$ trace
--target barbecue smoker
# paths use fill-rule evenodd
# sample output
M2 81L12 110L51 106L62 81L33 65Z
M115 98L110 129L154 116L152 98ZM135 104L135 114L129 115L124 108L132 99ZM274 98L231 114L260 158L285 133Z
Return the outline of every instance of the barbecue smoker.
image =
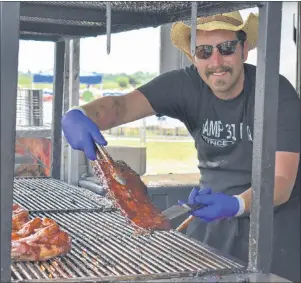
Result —
M269 273L271 260L271 242L273 222L272 205L272 192L273 188L275 140L277 113L278 85L274 80L279 70L279 61L281 18L281 2L110 2L0 2L1 62L1 201L0 209L1 225L0 241L1 259L1 282L108 282L125 281L164 282L285 282L286 280ZM253 180L254 196L251 217L249 256L249 262L245 264L218 252L175 231L156 233L150 237L132 237L132 228L127 226L125 220L118 211L114 210L110 202L104 197L61 180L62 135L60 126L63 107L65 47L65 41L74 38L108 34L107 50L110 51L110 33L146 27L156 26L181 20L190 20L195 28L196 17L259 6L260 20L256 97L254 152L253 157ZM55 77L53 111L53 119L51 131L52 145L52 156L51 177L35 178L14 178L14 142L17 131L15 127L17 86L18 54L19 39L51 41L55 42ZM28 263L10 262L10 248L12 205L13 200L30 211L30 217L45 216L53 219L71 235L73 244L71 252L66 256L42 262ZM297 43L300 49L300 4L299 6L299 23L297 29ZM300 71L300 51L298 59ZM193 31L192 40L196 37Z

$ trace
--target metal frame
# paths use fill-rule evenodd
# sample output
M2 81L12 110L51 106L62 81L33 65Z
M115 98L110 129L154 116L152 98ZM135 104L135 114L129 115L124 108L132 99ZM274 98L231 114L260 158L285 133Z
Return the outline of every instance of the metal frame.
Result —
M79 106L79 95L80 83L79 79L80 75L80 41L77 39L73 40L70 40L69 45L70 52L69 63L69 92L68 90L69 98L69 108L75 106ZM68 170L68 174L67 179L69 184L78 186L79 176L79 151L73 150L68 143L67 166Z
M0 1L0 62L1 66L0 71L1 82L0 80L1 90L0 94L1 100L1 149L0 204L0 252L0 278L1 282L10 282L10 254L11 230L13 190L14 170L14 162L16 113L17 86L18 68L19 36L19 2L4 2Z
M51 159L51 176L56 179L60 179L61 173L61 156L62 150L61 146L62 142L62 138L61 123L63 107L64 80L65 52L65 42L57 42L55 46L55 55L54 78L54 93L52 115L52 136Z
M22 19L26 17L35 17L52 19L56 20L73 21L83 21L91 23L95 23L106 22L106 11L99 10L90 8L84 9L76 7L72 7L62 6L58 9L54 6L48 5L27 3L25 4L21 4L20 18L22 23ZM115 24L130 25L136 25L137 23L144 22L148 25L151 25L156 22L156 15L150 16L146 14L146 18L142 13L134 12L128 12L128 16L125 20L123 12L115 12L112 15L112 20ZM33 28L36 29L37 27Z
M301 74L301 3L299 2L298 1L297 6L298 19L297 23L296 38L297 56L297 64L296 83L296 88L300 99L301 95L301 78L300 80Z
M24 39L61 41L70 36L75 36L84 37L102 35L106 34L106 2L90 2L75 4L65 4L52 2L29 2L25 1L21 2L20 15L20 38ZM112 14L111 21L113 24L111 29L112 33L137 29L150 26L157 27L163 24L174 22L180 20L190 19L189 1L186 5L182 3L183 9L175 9L171 12L157 14L147 11L147 7L140 6L139 10L131 11L130 6L140 5L131 1L126 3L128 9L120 9L120 3L112 2ZM234 9L243 9L257 6L260 2L254 1L239 1L228 5L221 1L203 3L199 2L198 16L206 15L212 13L228 12ZM170 4L165 3L164 5L177 5L171 2ZM145 11L141 12L142 8Z
M272 253L273 213L274 209L273 201L274 191L275 161L277 127L276 123L277 119L279 80L279 71L280 51L281 29L282 7L282 2L267 2L265 6L259 7L260 25L259 31L255 97L254 124L253 158L252 165L252 181L253 197L251 210L250 223L249 262L249 269L258 272L269 273L271 268Z
M62 113L63 115L68 111L69 107L69 84L70 64L70 41L66 39L65 44L65 58L64 65L65 63L64 72L64 80L63 109ZM65 148L67 148L68 144L64 136L62 136L61 155L61 181L65 180L65 165L66 163Z
M268 274L270 270L271 256L272 222L273 218L272 207L272 196L274 177L275 140L277 113L278 85L276 79L278 77L281 17L281 2L266 2L260 8L260 18L256 96L253 161L253 171L252 180L254 192L251 216L249 257L249 269L256 272L262 271ZM1 256L0 266L1 270L0 277L0 282L10 282L10 251L11 219L13 191L14 144L16 129L15 130L18 53L18 38L24 36L24 29L19 36L19 19L20 5L22 6L21 15L41 15L36 13L36 8L40 9L40 13L47 13L53 17L77 17L82 16L80 20L87 19L87 13L96 15L93 11L84 9L76 12L69 8L67 13L55 14L65 8L56 9L47 7L45 12L40 4L31 6L27 3L28 8L24 9L24 3L14 2L0 2L1 74L1 163L0 212L1 222L0 244ZM52 149L52 177L59 179L60 174L61 146L62 139L60 125L62 114L64 82L64 63L65 43L59 41L56 45L55 68L55 93L53 107L52 140L53 144ZM33 33L39 30L44 33L50 29L42 30L43 25L23 23L21 18L21 29L26 25L29 32L27 38L34 37ZM215 5L211 10L200 7L198 11L198 16L210 13L221 12ZM229 5L227 11L250 7L250 3L239 3L235 5ZM156 18L151 18L148 23L144 18L143 22L149 26L163 24L163 22L156 22ZM45 35L49 38L56 35L43 34L35 38L43 39ZM185 17L188 13L181 11L176 20L181 16ZM133 17L131 29L135 28L134 24L138 19ZM112 22L116 21L112 13ZM50 30L57 34L58 30ZM125 23L120 17L120 22ZM118 28L111 31L116 32Z

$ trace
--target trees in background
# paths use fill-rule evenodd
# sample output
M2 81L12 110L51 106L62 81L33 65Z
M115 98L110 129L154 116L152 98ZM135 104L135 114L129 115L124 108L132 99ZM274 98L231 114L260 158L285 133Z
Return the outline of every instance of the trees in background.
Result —
M118 74L103 74L103 89L126 89L130 87L136 88L137 87L148 82L159 74L155 73L150 73L140 72L140 71L133 74L120 73ZM18 83L20 87L29 88L31 87L32 76L31 76L30 72L26 73L21 73L20 71L19 76L19 78ZM43 87L47 88L51 88L51 85L44 85ZM85 88L84 84L81 88Z

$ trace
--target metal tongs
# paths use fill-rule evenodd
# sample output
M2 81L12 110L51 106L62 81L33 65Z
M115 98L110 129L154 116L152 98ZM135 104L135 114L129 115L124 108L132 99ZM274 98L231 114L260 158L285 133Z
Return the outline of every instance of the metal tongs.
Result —
M115 180L120 184L122 185L126 185L126 181L121 175L117 173L118 171L116 168L115 163L112 158L109 154L105 149L104 147L96 143L95 142L96 147L100 154L103 158L114 170L112 175Z

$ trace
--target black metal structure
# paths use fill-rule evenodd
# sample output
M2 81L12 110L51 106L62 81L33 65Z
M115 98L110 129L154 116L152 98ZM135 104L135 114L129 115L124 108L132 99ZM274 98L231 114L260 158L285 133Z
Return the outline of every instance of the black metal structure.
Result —
M0 270L0 282L11 282L10 240L11 232L11 219L13 191L19 191L13 177L16 104L18 43L19 39L43 40L56 42L55 85L55 93L52 130L53 152L52 178L58 179L60 171L61 141L60 119L62 115L64 58L65 40L72 38L94 36L106 34L106 2L23 2L0 2L1 86L1 158L0 217L1 221L0 246L1 253ZM255 129L253 159L253 175L254 193L251 217L249 260L249 269L254 272L263 271L269 274L271 259L271 249L270 244L272 237L272 196L274 175L275 123L277 116L278 85L274 80L279 69L280 30L281 24L281 2L211 2L199 1L197 7L197 15L202 16L259 6L260 14L260 24L256 94ZM113 33L147 27L156 27L163 24L191 18L191 2L111 2L111 32ZM14 278L18 280L31 278L28 273L30 269L33 275L38 273L30 266L25 270L21 264L18 269L23 271L23 276L13 264ZM45 205L41 199L39 204L45 209ZM80 228L79 224L75 221L72 225ZM91 282L97 282L96 278L90 278ZM40 276L33 277L39 282ZM34 197L27 201L33 203ZM46 183L45 190L50 187ZM92 222L94 216L89 216ZM81 277L78 281L84 281ZM123 279L118 276L117 280Z
M297 9L298 17L296 33L296 37L297 57L297 66L296 81L296 85L297 91L299 95L299 99L301 96L301 78L300 80L301 74L301 18L301 4L299 1L298 4Z
M59 180L61 172L61 146L62 142L61 127L60 128L63 108L64 79L65 57L65 42L57 42L55 48L55 66L54 71L55 75L54 80L54 88L55 96L54 94L52 117L53 117L52 122L52 153L51 158L52 162L51 171L51 176Z
M269 2L260 9L260 25L258 43L258 48L255 99L254 122L254 141L253 146L252 179L253 197L250 220L249 266L250 269L256 271L269 272L271 267L272 253L272 247L273 215L274 207L273 203L274 189L275 163L276 141L277 126L275 121L277 121L278 101L280 46L281 33L282 3L278 2L273 3ZM268 34L274 34L270 38Z
M60 41L70 37L88 37L106 34L106 15L107 7L106 2L99 1L65 2L44 1L32 2L25 1L20 3L20 38L24 39L54 41ZM119 1L111 1L111 32L113 33L132 30L147 27L156 27L166 23L189 19L191 15L191 2L182 2L164 1L160 2L146 1L139 2L131 1L127 2ZM246 2L240 1L233 3L228 3L221 1L214 2L200 1L198 4L198 16L206 15L253 7L261 2Z
M19 2L9 3L0 2L0 62L1 66L0 70L1 102L1 130L1 149L0 200L0 233L1 237L0 254L0 277L3 282L10 278L10 249L11 225L12 215L11 208L13 193L12 184L13 182L15 141L17 84L19 42L18 44L19 30Z

